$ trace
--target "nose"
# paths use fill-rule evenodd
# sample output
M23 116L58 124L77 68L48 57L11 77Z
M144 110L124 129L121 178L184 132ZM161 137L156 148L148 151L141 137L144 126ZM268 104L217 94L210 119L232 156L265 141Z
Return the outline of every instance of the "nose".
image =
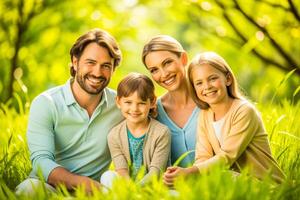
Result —
M205 81L204 83L203 81L203 88L206 89L210 89L211 87L211 85L209 81Z
M93 71L93 75L97 77L99 77L103 75L103 70L101 65L95 65Z
M164 78L168 76L169 74L168 70L164 68L161 68L160 72L161 70L161 76Z
M135 103L134 102L131 106L131 108L133 111L137 111L138 109L138 105Z

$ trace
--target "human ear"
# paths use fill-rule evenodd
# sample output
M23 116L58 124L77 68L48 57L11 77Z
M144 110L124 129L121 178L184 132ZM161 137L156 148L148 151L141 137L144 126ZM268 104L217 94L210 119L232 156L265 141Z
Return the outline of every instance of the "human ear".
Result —
M117 96L115 99L116 104L119 109L121 108L120 103L120 98Z
M182 52L181 55L181 61L184 66L186 66L188 62L188 57L186 52Z
M231 85L233 80L231 75L229 72L226 76L226 86L230 86Z
M73 66L75 71L77 71L78 64L78 60L74 55L72 58L72 66Z
M156 106L156 102L157 98L155 96L150 103L151 103L151 108L155 107Z

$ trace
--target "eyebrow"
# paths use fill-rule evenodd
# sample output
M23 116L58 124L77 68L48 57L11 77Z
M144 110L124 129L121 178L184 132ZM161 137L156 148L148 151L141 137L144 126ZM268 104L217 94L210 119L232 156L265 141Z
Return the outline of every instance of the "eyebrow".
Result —
M210 78L213 76L218 76L220 75L213 73L215 74L213 74L207 77Z
M162 61L162 63L163 67L166 63L167 62L173 59L171 58L166 58L166 59Z
M85 61L87 61L98 62L94 59L90 58L86 58ZM106 65L106 64L110 65L114 65L110 62L103 62L105 63L101 63L101 65Z
M96 62L96 60L90 58L86 58L85 61L89 61Z
M114 65L110 62L105 62L100 65L112 65L110 66Z
M209 76L208 75L207 79L211 78L213 76L219 76L217 74L213 74ZM202 81L204 79L196 79L193 81Z

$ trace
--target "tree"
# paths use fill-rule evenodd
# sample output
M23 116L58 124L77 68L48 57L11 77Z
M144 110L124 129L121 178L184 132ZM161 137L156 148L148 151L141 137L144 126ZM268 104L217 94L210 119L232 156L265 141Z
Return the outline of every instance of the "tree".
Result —
M192 5L196 8L196 12L188 12L191 21L199 25L202 30L209 30L211 34L224 38L227 42L239 49L243 48L247 48L258 58L266 64L265 66L271 66L276 67L284 72L288 72L294 69L296 69L295 73L300 77L300 16L299 12L300 4L296 5L296 1L291 0L285 1L276 1L276 3L267 0L243 1L234 0L230 1L215 0L211 1L193 2ZM230 34L224 34L224 31L215 29L203 25L201 16L203 12L213 14L217 19L222 19L225 29L229 29ZM213 11L212 7L216 7Z
M5 69L1 74L2 77L4 73L9 75L4 77L2 81L3 87L5 92L2 92L1 100L6 101L12 97L13 93L13 84L15 80L19 78L21 71L16 71L20 64L20 59L19 59L21 47L26 45L33 40L25 36L28 30L33 19L37 16L47 7L51 6L55 2L44 0L45 1L35 0L16 0L12 1L8 0L3 0L5 1L1 1L1 7L0 21L1 35L0 39L3 48L4 45L8 48L4 50L10 52L5 56L1 58L1 63L9 69Z
M200 51L209 50L215 50L227 59L242 80L241 84L253 97L258 91L252 88L261 88L266 82L258 80L264 72L269 81L277 80L273 77L281 78L287 72L296 68L295 75L289 83L293 86L288 89L290 93L283 92L284 96L290 95L299 84L300 72L300 40L299 15L300 1L290 0L279 0L275 2L268 0L175 0L164 1L156 0L124 1L113 0L109 1L101 0L86 1L83 5L81 0L64 1L54 0L1 0L0 8L0 101L7 101L15 92L19 92L29 87L28 94L24 92L26 101L46 89L62 83L69 77L68 66L69 59L68 54L69 49L78 35L92 28L99 27L108 31L116 37L120 44L124 57L122 65L116 72L118 77L110 82L115 87L121 77L129 71L146 71L139 58L143 45L151 36L158 34L168 34L178 39L183 45L190 55ZM266 97L274 90L275 81L273 81L269 93Z

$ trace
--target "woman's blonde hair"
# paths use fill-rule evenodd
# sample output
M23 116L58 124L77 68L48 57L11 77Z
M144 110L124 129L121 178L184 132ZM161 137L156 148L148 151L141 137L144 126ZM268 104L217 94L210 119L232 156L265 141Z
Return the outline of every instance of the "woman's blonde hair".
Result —
M117 89L117 97L119 98L123 97L127 97L131 95L135 92L137 92L137 94L143 101L147 101L147 99L150 99L151 104L154 104L154 107L150 109L149 114L150 116L154 118L157 116L156 105L155 100L156 102L155 89L154 85L151 79L145 75L138 73L130 73L119 82Z
M188 84L190 92L191 95L196 104L202 109L208 109L209 105L205 102L200 100L197 96L193 81L192 72L194 68L203 66L204 65L209 65L215 68L221 72L226 76L230 76L232 82L227 88L228 95L233 98L239 99L243 99L243 97L240 92L238 88L238 84L236 79L230 67L227 63L221 56L214 52L205 52L199 54L194 57L188 67L187 74Z
M166 35L158 35L150 39L144 46L142 54L142 59L143 63L147 68L145 61L146 56L151 52L158 51L168 51L173 53L180 57L183 52L185 52L185 51L182 46L177 40L170 36Z

